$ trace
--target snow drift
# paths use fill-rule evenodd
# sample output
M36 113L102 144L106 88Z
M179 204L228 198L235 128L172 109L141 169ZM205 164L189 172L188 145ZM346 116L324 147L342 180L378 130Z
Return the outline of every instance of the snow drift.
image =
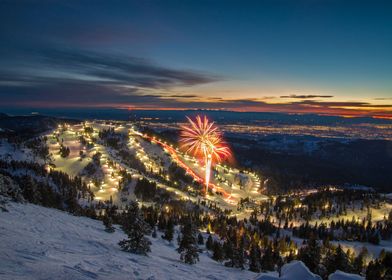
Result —
M293 261L289 263L284 265L283 266L281 270L281 277L277 277L268 275L263 275L256 279L258 280L275 280L279 279L292 280L321 280L321 277L313 273L307 268L303 262L299 261Z
M365 278L355 274L351 274L343 272L339 270L336 271L336 272L329 275L328 280L364 280Z

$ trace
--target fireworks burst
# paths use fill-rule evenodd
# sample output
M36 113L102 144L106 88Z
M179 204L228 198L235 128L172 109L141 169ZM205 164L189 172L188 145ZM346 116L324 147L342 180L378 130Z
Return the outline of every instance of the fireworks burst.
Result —
M203 158L205 167L205 177L206 193L207 195L210 178L211 167L214 162L220 162L231 155L230 149L222 139L222 135L217 126L212 122L210 122L206 116L202 117L198 116L193 120L187 116L189 123L188 125L181 126L181 136L180 140L181 148L187 153L189 153L199 158Z

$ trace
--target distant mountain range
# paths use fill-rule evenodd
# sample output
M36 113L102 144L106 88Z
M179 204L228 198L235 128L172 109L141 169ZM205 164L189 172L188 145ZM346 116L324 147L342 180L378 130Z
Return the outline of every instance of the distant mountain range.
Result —
M0 113L0 133L10 135L14 135L22 138L26 137L30 137L46 131L55 127L60 123L64 122L66 120L54 117L41 115L33 115L11 116L4 113ZM66 122L71 122L74 120L67 119Z
M29 115L34 114L51 116L63 118L90 119L123 120L139 120L148 119L149 121L168 122L173 122L184 121L186 116L193 116L199 114L204 114L216 121L222 123L226 122L253 123L269 123L273 122L287 124L291 124L314 125L318 124L323 125L349 124L369 123L376 124L392 124L392 120L382 119L377 119L369 117L363 117L349 118L338 116L328 116L313 114L295 114L264 112L238 112L219 110L221 111L213 110L135 110L100 108L89 109L81 108L64 108L48 109L26 108L3 109L3 111L11 115Z

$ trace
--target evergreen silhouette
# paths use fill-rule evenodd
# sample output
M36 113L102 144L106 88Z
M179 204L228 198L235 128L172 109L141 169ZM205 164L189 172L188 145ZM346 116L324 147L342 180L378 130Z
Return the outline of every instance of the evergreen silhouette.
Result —
M179 247L177 250L180 254L180 259L186 263L189 264L193 264L199 261L198 253L197 242L195 235L195 231L192 225L192 223L190 219L189 218L182 227L181 230L181 236L179 240Z
M212 258L217 261L222 261L223 259L223 251L222 246L219 241L215 241L212 246L213 254Z
M174 233L174 224L172 219L170 217L168 221L166 224L166 228L163 236L161 237L164 239L168 240L170 243L173 239Z
M147 255L147 252L150 252L150 248L151 242L143 235L150 234L150 228L148 224L144 220L141 215L139 208L136 202L131 202L131 203L122 218L122 227L124 231L128 236L128 239L125 239L119 242L119 244L123 250L132 253L144 255Z
M198 245L204 245L204 241L203 237L201 233L199 233L197 239L198 239L197 243L198 241Z
M257 244L252 244L250 251L249 262L249 270L255 272L260 272L261 270L261 252L259 246L255 245Z
M206 249L209 250L213 250L213 246L214 244L211 234L209 234L209 235L206 242Z
M307 242L306 246L301 247L299 251L297 256L298 260L302 261L308 267L310 271L316 273L317 271L318 266L321 259L321 248L316 239L312 238L307 241Z
M111 233L112 233L116 230L115 229L112 224L112 218L106 214L105 214L102 219L103 223L105 227L105 231Z

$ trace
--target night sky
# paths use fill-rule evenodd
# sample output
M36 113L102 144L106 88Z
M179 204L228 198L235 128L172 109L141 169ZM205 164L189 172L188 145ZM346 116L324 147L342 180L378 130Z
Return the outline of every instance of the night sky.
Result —
M392 1L353 1L333 0L285 1L276 0L266 1L192 1L188 0L176 1L79 1L63 0L42 1L2 0L0 6L0 108L76 108L181 109L195 108L252 111L310 113L351 116L359 115L392 118Z

